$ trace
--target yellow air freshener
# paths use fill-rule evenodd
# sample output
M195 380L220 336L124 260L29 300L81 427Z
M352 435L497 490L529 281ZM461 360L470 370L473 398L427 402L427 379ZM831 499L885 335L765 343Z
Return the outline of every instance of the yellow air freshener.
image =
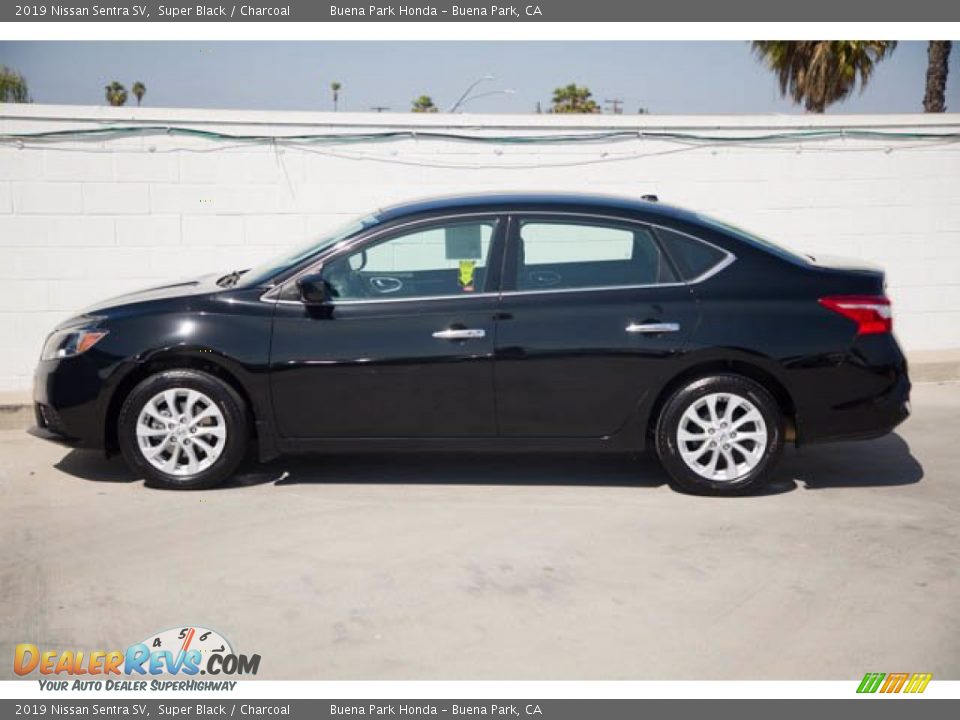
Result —
M474 260L461 260L459 263L459 281L461 288L464 292L470 292L474 291L474 277L476 264Z

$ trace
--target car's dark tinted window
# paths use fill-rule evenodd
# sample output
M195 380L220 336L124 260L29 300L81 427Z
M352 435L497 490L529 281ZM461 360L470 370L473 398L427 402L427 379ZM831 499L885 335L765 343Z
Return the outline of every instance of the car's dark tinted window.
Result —
M546 219L520 220L516 274L516 289L520 291L611 287L656 284L676 281L676 277L650 231L640 226Z
M803 265L808 265L810 258L793 252L782 246L768 239L761 237L756 234L717 219L698 214L698 219L704 223L718 229L727 234L732 234L741 241L776 255L783 259Z
M338 228L319 239L313 239L309 242L252 268L242 275L235 287L253 287L262 283L306 260L310 257L334 246L344 240L379 222L377 216L371 215L360 218Z
M715 247L685 235L663 228L658 228L657 232L667 251L685 280L695 279L705 274L725 259L727 254Z

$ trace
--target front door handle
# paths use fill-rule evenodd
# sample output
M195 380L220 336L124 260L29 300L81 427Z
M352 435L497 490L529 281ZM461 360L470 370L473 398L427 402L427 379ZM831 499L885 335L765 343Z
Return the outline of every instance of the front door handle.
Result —
M652 334L659 333L676 332L680 330L680 323L665 322L667 323L641 323L643 324L631 323L626 326L626 332L631 333Z
M486 334L484 329L451 329L453 328L432 332L432 338L451 340L456 340L477 339L484 338Z

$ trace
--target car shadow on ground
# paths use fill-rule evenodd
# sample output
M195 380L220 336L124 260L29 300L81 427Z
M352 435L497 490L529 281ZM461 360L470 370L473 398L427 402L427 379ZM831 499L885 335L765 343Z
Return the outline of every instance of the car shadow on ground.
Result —
M667 482L667 475L653 458L592 454L444 453L422 454L358 455L331 456L323 458L300 458L275 461L253 471L272 474L277 485L309 483L344 484L380 483L389 484L452 484L538 486L556 485L561 486L591 485L610 487L634 486L657 487ZM244 475L236 480L243 483Z
M487 454L438 452L430 453L350 454L289 456L261 464L249 459L223 488L242 487L272 483L279 486L316 483L331 484L412 484L553 485L659 486L667 482L667 477L654 458L591 454L551 454L547 455L494 453ZM119 457L107 458L95 451L71 450L55 467L66 474L85 480L122 483L140 480Z
M669 479L652 454L637 456L574 454L476 454L443 452L283 457L261 465L250 460L222 489L238 488L271 483L280 486L299 484L450 484L548 486L660 487ZM774 477L759 496L786 493L801 485L808 489L898 486L920 482L924 471L901 436L894 434L870 441L809 446L799 450L788 447ZM140 480L118 457L108 459L98 452L72 450L55 467L63 473L89 481L124 483Z
M894 433L869 441L834 443L805 447L798 450L789 448L777 470L777 475L802 484L807 489L821 489L910 485L919 482L924 476L923 467L913 455L907 442L899 435Z

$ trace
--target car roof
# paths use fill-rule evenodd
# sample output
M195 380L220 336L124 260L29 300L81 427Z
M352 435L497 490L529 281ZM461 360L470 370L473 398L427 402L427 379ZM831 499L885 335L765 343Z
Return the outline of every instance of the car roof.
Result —
M497 211L507 208L535 207L539 209L553 207L557 209L575 207L582 209L637 211L649 216L656 216L696 223L701 222L696 214L684 209L639 197L576 193L559 193L499 192L456 195L416 200L382 208L376 215L381 222L424 213L488 208Z

